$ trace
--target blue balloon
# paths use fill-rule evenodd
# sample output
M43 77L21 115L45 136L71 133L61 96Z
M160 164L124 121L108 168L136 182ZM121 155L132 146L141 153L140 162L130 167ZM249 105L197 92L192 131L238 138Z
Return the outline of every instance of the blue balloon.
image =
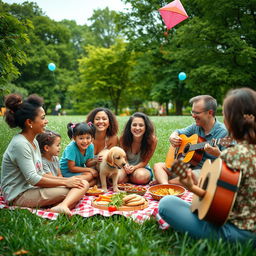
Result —
M48 64L48 68L50 71L54 71L56 69L56 65L54 63L50 63Z
M181 81L186 79L186 77L187 77L185 72L180 72L178 76L179 80L181 80Z

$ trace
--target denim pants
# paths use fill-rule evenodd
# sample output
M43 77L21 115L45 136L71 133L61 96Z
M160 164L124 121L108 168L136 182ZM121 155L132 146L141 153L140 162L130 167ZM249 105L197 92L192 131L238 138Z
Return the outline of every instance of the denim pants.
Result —
M180 232L187 232L191 236L195 238L208 238L217 239L221 238L225 240L232 241L237 241L246 242L250 239L254 241L254 247L256 244L256 234L248 231L239 229L231 223L227 222L221 226L217 226L213 224L198 218L196 213L191 212L189 203L175 196L166 196L162 198L159 204L159 213L162 218L172 227L176 230Z

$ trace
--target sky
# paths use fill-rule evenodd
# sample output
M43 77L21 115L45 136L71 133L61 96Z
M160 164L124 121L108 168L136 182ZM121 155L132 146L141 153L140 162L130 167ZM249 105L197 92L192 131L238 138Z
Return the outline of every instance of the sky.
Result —
M91 17L94 9L103 9L107 6L110 10L121 11L125 12L125 8L129 8L129 5L125 5L121 0L28 0L27 1L32 2L36 2L37 4L47 16L56 21L60 21L64 19L75 20L78 25L91 24L86 20ZM21 3L25 2L26 0L3 0L3 2L10 4L15 3Z

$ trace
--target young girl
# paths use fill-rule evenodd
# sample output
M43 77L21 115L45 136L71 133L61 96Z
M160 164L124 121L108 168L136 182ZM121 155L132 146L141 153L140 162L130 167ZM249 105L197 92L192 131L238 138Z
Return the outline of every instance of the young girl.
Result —
M99 157L96 159L100 162L102 160L102 156L98 156L99 153L101 151L104 149L109 149L113 147L118 145L118 138L117 134L118 130L118 124L115 116L109 109L105 108L97 108L93 110L88 114L86 122L90 122L93 123L93 124L96 129L95 137L93 142L94 146L94 155ZM96 160L95 159L94 164L95 165L97 164Z
M67 126L69 139L74 139L70 143L65 149L60 160L60 168L63 176L65 177L80 176L84 179L88 181L91 186L96 184L96 179L98 176L98 172L90 167L94 165L94 147L92 141L94 137L95 131L93 124L89 123L89 126L86 122L76 123L77 124L69 123Z
M56 177L62 177L63 179L67 179L62 176L59 165L59 161L58 156L60 152L61 136L58 134L52 131L47 130L47 131L37 135L36 139L37 139L40 149L42 156L42 158L43 170L45 174L44 176ZM59 205L52 208L51 210L54 211L66 213L66 214L71 215L71 212L69 208L64 205L59 204ZM73 188L69 191L68 195L74 198L81 197L85 193L78 188ZM87 181L83 181L87 184L88 189L89 185ZM75 206L76 201L74 201L72 206Z
M256 247L256 106L256 92L248 88L241 88L229 92L225 98L223 108L224 122L230 135L238 142L234 147L230 147L223 151L220 156L227 166L235 172L239 169L242 174L242 176L235 203L226 223L221 226L216 226L204 220L199 220L197 214L190 211L190 204L174 196L166 196L160 201L159 208L159 212L163 219L167 221L175 230L182 232L188 232L188 234L196 238L221 238L232 241L246 241L249 239L253 239ZM186 187L191 188L195 185L192 178L191 168L187 172L188 175L186 179L180 179Z
M157 139L154 133L154 128L152 123L147 116L143 113L138 112L132 115L127 123L125 127L122 135L120 139L120 143L121 147L125 150L127 155L128 165L124 167L124 169L119 177L119 183L121 183L129 181L136 184L147 184L151 180L153 176L152 169L147 165L152 156L155 150L157 143Z
M69 209L73 207L75 202L78 202L88 189L90 184L76 177L67 179L46 175L43 170L42 165L42 159L38 143L35 138L38 134L43 133L48 122L45 117L45 112L43 108L43 99L35 95L31 95L23 101L22 97L16 94L12 94L6 97L5 104L7 110L5 114L5 120L10 128L21 127L21 132L13 137L6 150L3 156L1 179L1 186L5 201L11 205L26 207L46 207L57 205L52 210L71 214ZM70 188L77 188L81 192L74 194L70 193Z

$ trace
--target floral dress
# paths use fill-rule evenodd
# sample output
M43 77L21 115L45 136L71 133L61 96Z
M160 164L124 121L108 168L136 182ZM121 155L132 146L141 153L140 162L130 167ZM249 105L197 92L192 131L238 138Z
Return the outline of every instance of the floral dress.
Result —
M222 152L221 157L226 163L228 167L234 171L241 170L242 174L241 180L235 203L231 213L228 220L240 229L247 230L252 232L256 232L256 145L243 141L244 142L239 143L233 147L228 148Z

